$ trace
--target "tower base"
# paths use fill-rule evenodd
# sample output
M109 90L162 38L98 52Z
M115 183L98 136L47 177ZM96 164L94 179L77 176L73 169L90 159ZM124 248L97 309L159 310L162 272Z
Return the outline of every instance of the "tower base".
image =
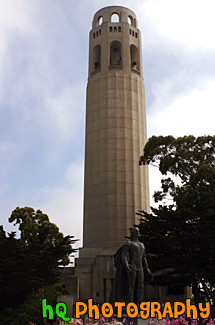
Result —
M87 248L82 248L79 252L80 257L76 259L75 274L79 279L79 299L83 301L88 299L93 298L99 303L109 300L110 291L115 272L114 264L114 260L113 256L116 251L115 249L109 249Z

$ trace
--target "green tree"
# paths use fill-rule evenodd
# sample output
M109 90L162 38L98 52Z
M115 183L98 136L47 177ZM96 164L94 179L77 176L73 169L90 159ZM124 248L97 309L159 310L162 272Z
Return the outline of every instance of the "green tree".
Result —
M17 207L12 213L9 219L9 222L19 226L20 237L16 239L16 232L6 233L1 225L0 229L0 303L1 307L0 318L7 315L15 310L19 310L19 307L27 304L26 300L32 299L32 294L34 297L39 290L45 291L49 287L54 285L58 281L59 275L59 266L64 266L70 263L70 255L73 251L72 245L75 241L72 236L65 236L61 233L56 225L50 222L48 216L39 210L35 211L33 208L27 207L21 208Z
M151 164L158 167L161 173L164 177L161 181L161 190L154 193L154 200L159 204L157 208L152 208L150 214L143 211L138 213L142 218L140 224L141 239L146 244L148 253L151 253L155 257L152 261L154 270L166 270L165 274L155 277L154 284L169 285L170 293L179 293L179 289L183 288L186 286L192 286L196 306L201 301L210 301L214 303L215 267L215 146L215 136L204 136L195 138L194 136L187 136L176 138L169 136L153 136L148 141L144 149L144 155L140 157L140 164Z

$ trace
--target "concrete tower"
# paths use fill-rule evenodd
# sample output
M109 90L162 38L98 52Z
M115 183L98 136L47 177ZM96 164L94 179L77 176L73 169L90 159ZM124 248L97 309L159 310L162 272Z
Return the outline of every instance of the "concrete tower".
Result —
M101 290L106 292L109 285L102 280L113 278L113 269L110 257L120 246L125 240L125 236L129 234L129 228L138 223L139 221L135 214L139 210L149 210L148 167L139 167L139 158L147 139L146 130L145 95L142 71L141 37L136 16L131 10L118 6L112 6L101 9L94 15L89 44L89 70L87 90L86 125L85 166L84 205L84 223L83 248L80 252L80 257L77 261L76 275L79 277L81 298L85 298L99 294ZM109 273L105 272L109 267ZM105 288L101 289L103 283Z
M84 206L84 247L118 247L122 242L130 227L138 221L135 214L138 209L148 210L149 204L147 168L140 168L138 164L140 155L146 142L145 92L142 71L141 36L137 26L137 20L135 15L130 9L115 6L101 9L95 14L90 34L89 55L89 71L87 91L85 165ZM112 22L114 15L119 22Z

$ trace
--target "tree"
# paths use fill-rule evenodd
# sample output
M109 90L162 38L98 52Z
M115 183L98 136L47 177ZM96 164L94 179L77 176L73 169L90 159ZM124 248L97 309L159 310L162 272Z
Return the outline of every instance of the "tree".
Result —
M151 208L151 213L149 214L143 211L138 213L142 218L140 224L141 240L143 240L147 247L147 251L155 256L153 269L159 270L166 269L166 274L155 277L154 284L169 285L173 293L178 288L182 288L186 286L192 286L194 296L195 304L206 300L215 303L214 295L215 277L215 163L215 136L204 136L195 138L194 136L187 136L176 138L169 136L153 136L148 141L144 149L144 155L140 157L140 164L151 164L158 167L162 175L166 175L161 181L161 191L154 192L154 201L160 204L157 208Z
M9 219L9 223L19 224L20 238L16 238L16 232L12 232L7 235L1 225L0 230L0 302L2 313L0 313L0 318L9 309L16 309L20 306L40 289L44 290L57 282L59 277L59 266L64 266L70 263L69 255L74 251L72 245L75 241L72 236L65 236L61 233L56 225L50 222L48 216L39 210L35 211L34 209L29 207L21 208L17 207L12 213Z

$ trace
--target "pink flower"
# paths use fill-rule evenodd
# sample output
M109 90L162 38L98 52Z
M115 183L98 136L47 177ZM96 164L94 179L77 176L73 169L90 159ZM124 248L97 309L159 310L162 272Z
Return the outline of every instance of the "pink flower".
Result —
M165 319L164 322L165 325L170 325L170 320L169 319Z
M106 321L104 317L102 317L104 316L100 317L100 322L101 322L105 323Z

